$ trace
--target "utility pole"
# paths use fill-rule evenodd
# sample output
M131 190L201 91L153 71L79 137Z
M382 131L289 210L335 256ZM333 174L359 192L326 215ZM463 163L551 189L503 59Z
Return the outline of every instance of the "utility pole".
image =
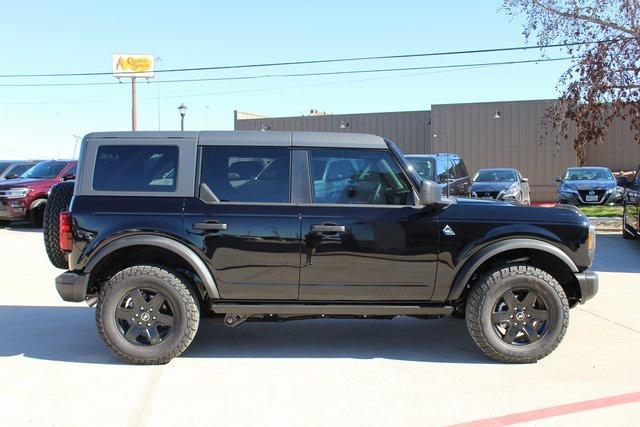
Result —
M161 122L160 101L160 87L159 83L160 75L158 74L156 82L157 92L157 110L158 130L161 130ZM163 60L159 56L155 58L156 63L158 63Z
M131 77L132 99L132 131L136 131L137 129L137 122L136 101L136 77Z

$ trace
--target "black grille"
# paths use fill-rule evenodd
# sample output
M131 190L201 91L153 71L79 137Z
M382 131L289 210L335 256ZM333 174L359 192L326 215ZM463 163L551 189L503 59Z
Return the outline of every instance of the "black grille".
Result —
M600 202L605 194L605 190L579 190L578 192L579 192L581 198L586 201L586 197L587 195L591 195L591 191L592 191L598 196L598 200L596 201Z
M481 192L476 192L478 198L486 198L490 197L495 199L498 195L501 192L497 191L479 191Z

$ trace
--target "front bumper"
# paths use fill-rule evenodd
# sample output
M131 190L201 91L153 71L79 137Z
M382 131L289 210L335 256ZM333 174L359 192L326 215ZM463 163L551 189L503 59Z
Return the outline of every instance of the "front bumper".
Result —
M89 274L71 272L73 271L68 271L56 277L55 281L57 290L62 299L69 302L81 302L85 301L89 279Z
M619 193L606 193L602 198L602 199L596 202L587 202L578 194L571 193L565 192L559 192L557 196L557 204L583 205L587 206L592 205L618 205L622 204L623 200L623 195Z
M582 304L593 297L597 293L598 289L598 278L597 274L590 269L587 269L579 273L575 273L575 276L578 281L581 295L580 302Z
M5 197L0 197L0 220L20 220L26 218L27 206L23 199L9 199Z

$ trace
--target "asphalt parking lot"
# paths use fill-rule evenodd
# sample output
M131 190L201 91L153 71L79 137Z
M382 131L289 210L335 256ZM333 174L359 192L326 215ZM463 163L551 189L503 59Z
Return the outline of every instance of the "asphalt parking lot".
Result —
M534 365L501 365L486 358L472 343L463 321L452 318L428 321L406 318L391 320L313 320L275 324L250 322L231 330L215 320L204 320L190 350L167 365L155 367L129 366L112 355L101 342L95 330L93 307L62 302L54 289L54 278L59 272L46 259L40 230L18 225L0 229L0 268L2 272L0 308L0 412L3 425L33 424L40 425L257 425L448 425L471 422L481 425L497 425L524 421L531 425L637 425L640 412L640 315L640 241L625 241L617 234L599 234L595 269L600 272L600 292L592 301L571 311L569 331L560 347L549 357Z

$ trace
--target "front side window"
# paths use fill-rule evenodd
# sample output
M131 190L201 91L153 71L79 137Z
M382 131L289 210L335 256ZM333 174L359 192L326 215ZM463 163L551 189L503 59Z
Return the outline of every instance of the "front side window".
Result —
M120 145L109 146L105 145L99 147L96 159L93 180L93 189L97 191L124 191L147 192L175 192L177 179L176 172L178 164L179 150L177 146Z
M21 175L21 178L40 179L49 179L54 178L67 166L68 162L58 161L46 161L37 164L29 169Z
M402 171L389 152L376 150L328 149L312 149L310 153L313 199L313 203L344 204L408 205L413 203L411 188Z
M289 148L245 147L220 146L216 147L207 147L203 149L201 171L201 181L206 184L221 202L246 202L285 203L289 202L290 174L290 152Z

